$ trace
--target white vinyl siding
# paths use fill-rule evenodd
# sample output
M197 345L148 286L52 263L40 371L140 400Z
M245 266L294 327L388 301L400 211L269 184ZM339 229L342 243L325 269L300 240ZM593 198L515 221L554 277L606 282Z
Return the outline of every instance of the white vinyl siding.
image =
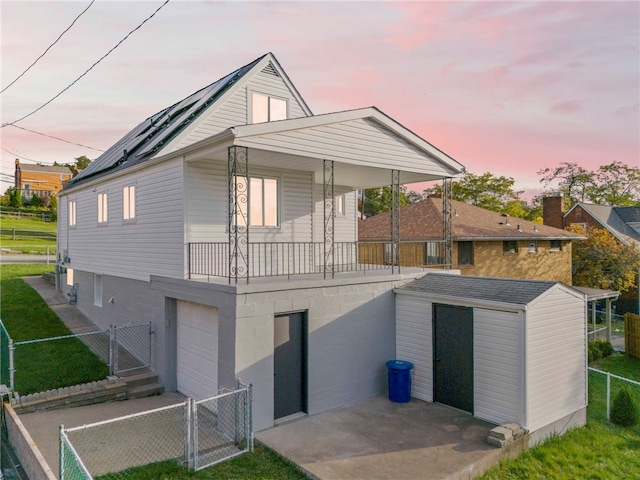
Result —
M395 169L411 172L447 176L451 172L443 167L440 163L410 143L400 138L385 127L370 119L356 119L320 126L302 128L264 135L248 135L239 139L238 145L295 154L315 158L320 158L369 167L378 167L386 170Z
M511 422L522 424L522 318L524 314L475 308L474 313L474 416L496 424Z
M396 299L396 358L413 363L411 396L429 402L433 402L433 363L432 358L433 354L432 319L432 303L423 299L397 294Z
M334 188L334 196L344 198L344 214L337 214L334 219L334 234L335 242L355 242L357 238L357 192L350 188L336 185ZM315 203L314 214L314 241L319 242L324 242L324 215L323 186L316 184L314 187L314 199Z
M526 328L527 350L527 381L526 390L528 398L527 421L525 427L530 430L535 430L577 410L586 405L586 330L584 304L582 297L574 297L562 289L556 287L537 299L528 310ZM560 390L563 395L557 395Z
M176 142L172 145L171 150L176 150L221 132L230 127L249 123L248 103L249 98L248 93L254 91L282 99L286 99L288 110L288 118L297 118L306 116L305 112L285 83L282 78L264 73L258 72L244 82L240 82L241 87L236 90L224 101L220 104L214 104L209 111L203 112L202 119L193 128L189 128L179 136Z
M111 220L109 228L96 228L96 193L89 187L73 194L78 200L76 228L69 230L68 248L64 242L59 244L68 251L74 269L90 272L101 272L102 274L148 281L151 274L184 278L184 232L182 164L181 160L173 160L144 170L144 174L136 173L136 224L123 224L122 218L117 218L123 210L122 195L110 195ZM132 184L130 175L104 182L103 187L119 193L124 186Z
M228 203L226 165L219 163L202 161L187 163L187 190L188 194L187 207L188 216L187 233L189 242L228 242L227 221ZM269 178L277 178L280 182L279 226L274 227L267 226L250 228L250 242L310 242L312 238L312 176L309 172L287 171L250 167L250 176Z

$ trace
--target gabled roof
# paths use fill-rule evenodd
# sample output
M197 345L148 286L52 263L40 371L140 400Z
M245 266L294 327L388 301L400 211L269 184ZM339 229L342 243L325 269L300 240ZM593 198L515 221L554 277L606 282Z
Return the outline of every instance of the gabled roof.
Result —
M575 240L585 238L571 232L513 217L505 217L498 213L461 202L452 200L452 215L453 237L454 241L529 240ZM430 197L400 209L400 240L424 240L441 239L443 234L442 206L442 198ZM359 220L358 227L358 239L363 240L390 240L390 212Z
M604 228L608 230L616 239L625 244L635 243L640 244L640 231L636 230L634 226L640 227L640 207L615 207L603 205L595 205L578 202L565 215L565 219L575 208L579 207L588 214Z
M569 289L560 282L548 281L497 278L489 277L477 277L438 273L430 273L395 289L397 291L411 291L452 298L465 299L470 299L519 305L527 305L543 294L557 285L561 285Z
M71 175L72 173L68 167L66 166L40 165L42 164L28 164L20 163L19 168L21 172L34 172L41 173L60 174L64 174Z
M105 173L130 167L154 157L178 135L182 132L215 103L227 91L255 67L266 61L268 67L276 70L278 75L282 77L289 85L293 94L299 102L306 113L311 114L310 110L302 98L293 86L273 55L268 53L199 90L180 101L164 109L149 117L128 133L94 161L76 177L69 182L66 188L70 188L87 179Z

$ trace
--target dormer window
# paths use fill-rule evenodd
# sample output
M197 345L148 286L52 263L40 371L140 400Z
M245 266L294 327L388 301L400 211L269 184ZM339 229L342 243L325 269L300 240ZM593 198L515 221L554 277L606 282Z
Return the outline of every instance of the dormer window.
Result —
M250 108L251 114L251 124L287 119L287 101L286 99L274 97L255 92L251 92L251 104Z

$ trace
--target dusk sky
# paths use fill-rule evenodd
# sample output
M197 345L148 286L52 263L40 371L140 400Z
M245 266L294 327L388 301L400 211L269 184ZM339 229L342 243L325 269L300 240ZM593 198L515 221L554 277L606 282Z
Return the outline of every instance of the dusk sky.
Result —
M515 178L517 189L526 189L528 198L540 187L538 169L573 161L591 170L616 160L640 168L640 2L590 1L556 2L232 2L172 0L75 85L43 109L15 125L104 151L142 120L269 51L274 54L314 113L319 114L374 105L466 166L473 173L489 172ZM25 75L0 95L2 125L32 112L65 88L162 4L164 0L134 2L97 0L49 52ZM1 34L1 84L3 89L40 56L87 6L91 1L0 1ZM71 162L81 154L95 159L101 152L47 138L8 125L1 129L2 193L8 187L16 156L26 163Z

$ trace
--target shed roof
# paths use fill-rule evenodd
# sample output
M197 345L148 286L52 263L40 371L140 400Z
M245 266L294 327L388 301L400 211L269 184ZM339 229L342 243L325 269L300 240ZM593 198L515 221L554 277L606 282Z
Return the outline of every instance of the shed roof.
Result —
M457 201L452 201L452 211L453 239L457 241L482 240L528 240L539 239L570 240L583 239L584 237L568 231L534 223L523 219L503 216L499 213ZM431 197L401 208L400 213L401 218L400 235L401 240L426 240L442 238L442 199ZM360 240L385 240L390 238L390 213L388 212L359 221L358 228L358 235Z
M557 285L564 285L560 282L482 277L464 276L452 274L434 273L429 273L398 288L395 291L412 291L463 299L470 299L519 305L527 305L544 293Z

